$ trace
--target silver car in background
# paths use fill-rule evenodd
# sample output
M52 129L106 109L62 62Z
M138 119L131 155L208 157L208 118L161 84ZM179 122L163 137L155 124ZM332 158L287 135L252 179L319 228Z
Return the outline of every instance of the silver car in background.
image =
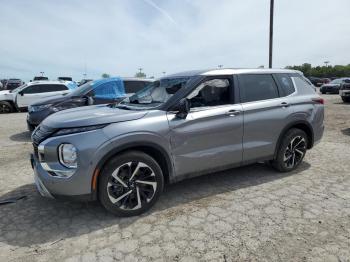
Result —
M66 110L50 116L39 125L32 134L34 153L31 158L37 188L43 196L57 198L70 198L84 200L99 200L106 209L119 216L129 216L141 214L147 210L156 202L162 191L165 184L176 182L190 177L262 161L269 161L277 171L286 172L296 169L302 161L307 150L312 148L321 139L324 129L324 100L317 95L309 81L298 71L278 69L222 69L218 70L193 71L167 76L156 81L145 89L123 100L120 104L107 106L93 106Z

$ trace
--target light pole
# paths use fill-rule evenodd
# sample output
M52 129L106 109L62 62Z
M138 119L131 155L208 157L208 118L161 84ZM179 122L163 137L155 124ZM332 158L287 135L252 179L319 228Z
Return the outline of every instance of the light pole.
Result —
M219 64L218 67L220 69L224 66L221 64Z
M274 0L270 0L270 22L269 39L269 68L272 68L273 49L273 25L274 7Z
M44 72L40 72L41 76L45 75L44 74Z
M164 76L166 73L165 71L162 72Z
M324 61L325 66L327 67L330 62L331 61Z

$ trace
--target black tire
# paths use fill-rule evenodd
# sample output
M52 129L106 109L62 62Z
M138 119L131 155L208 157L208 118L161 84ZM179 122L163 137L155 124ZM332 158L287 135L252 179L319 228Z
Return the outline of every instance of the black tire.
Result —
M327 93L323 91L320 93L325 94Z
M342 96L341 99L342 97L343 102L347 103L350 102L350 97L346 97Z
M7 113L12 113L14 110L13 106L8 102L6 101L0 101L0 114Z
M272 163L273 167L278 171L283 172L287 172L291 171L295 169L299 166L303 159L306 153L309 141L306 133L302 130L295 128L291 128L293 129L288 130L279 146L276 157Z
M116 156L107 163L100 174L98 192L100 202L108 211L118 216L126 217L139 215L150 209L158 199L163 190L164 184L164 179L162 171L158 163L150 156L142 152L136 151L129 151ZM140 202L142 204L138 207ZM114 203L111 201L117 201Z

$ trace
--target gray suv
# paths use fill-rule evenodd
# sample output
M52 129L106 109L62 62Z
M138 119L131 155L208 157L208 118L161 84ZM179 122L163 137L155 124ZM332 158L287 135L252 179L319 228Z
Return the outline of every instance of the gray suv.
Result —
M324 100L316 94L310 82L306 80L300 72L291 70L247 69L222 69L218 70L193 71L167 76L154 82L146 88L127 98L118 104L69 109L49 116L35 130L32 135L34 153L31 158L35 180L38 190L43 196L57 198L67 197L83 200L99 200L106 209L119 216L127 216L138 215L149 209L158 199L165 184L172 183L194 176L218 171L261 161L269 161L276 170L283 172L294 170L302 161L307 150L320 141L324 130Z

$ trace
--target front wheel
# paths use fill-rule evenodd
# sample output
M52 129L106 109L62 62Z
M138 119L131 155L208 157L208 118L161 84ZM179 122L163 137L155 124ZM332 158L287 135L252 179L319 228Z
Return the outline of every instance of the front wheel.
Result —
M308 138L306 134L303 130L292 128L285 134L283 139L279 147L276 158L273 162L273 167L277 170L281 172L286 172L291 171L298 167L298 166L302 161L306 153L307 148L308 144Z
M10 113L14 111L14 108L13 107L9 102L5 101L0 101L0 114L5 113Z
M135 216L143 213L152 207L158 199L164 187L164 180L162 170L156 161L151 157L144 153L136 151L131 151L116 156L107 163L101 174L99 182L99 199L102 205L110 212L118 216Z

